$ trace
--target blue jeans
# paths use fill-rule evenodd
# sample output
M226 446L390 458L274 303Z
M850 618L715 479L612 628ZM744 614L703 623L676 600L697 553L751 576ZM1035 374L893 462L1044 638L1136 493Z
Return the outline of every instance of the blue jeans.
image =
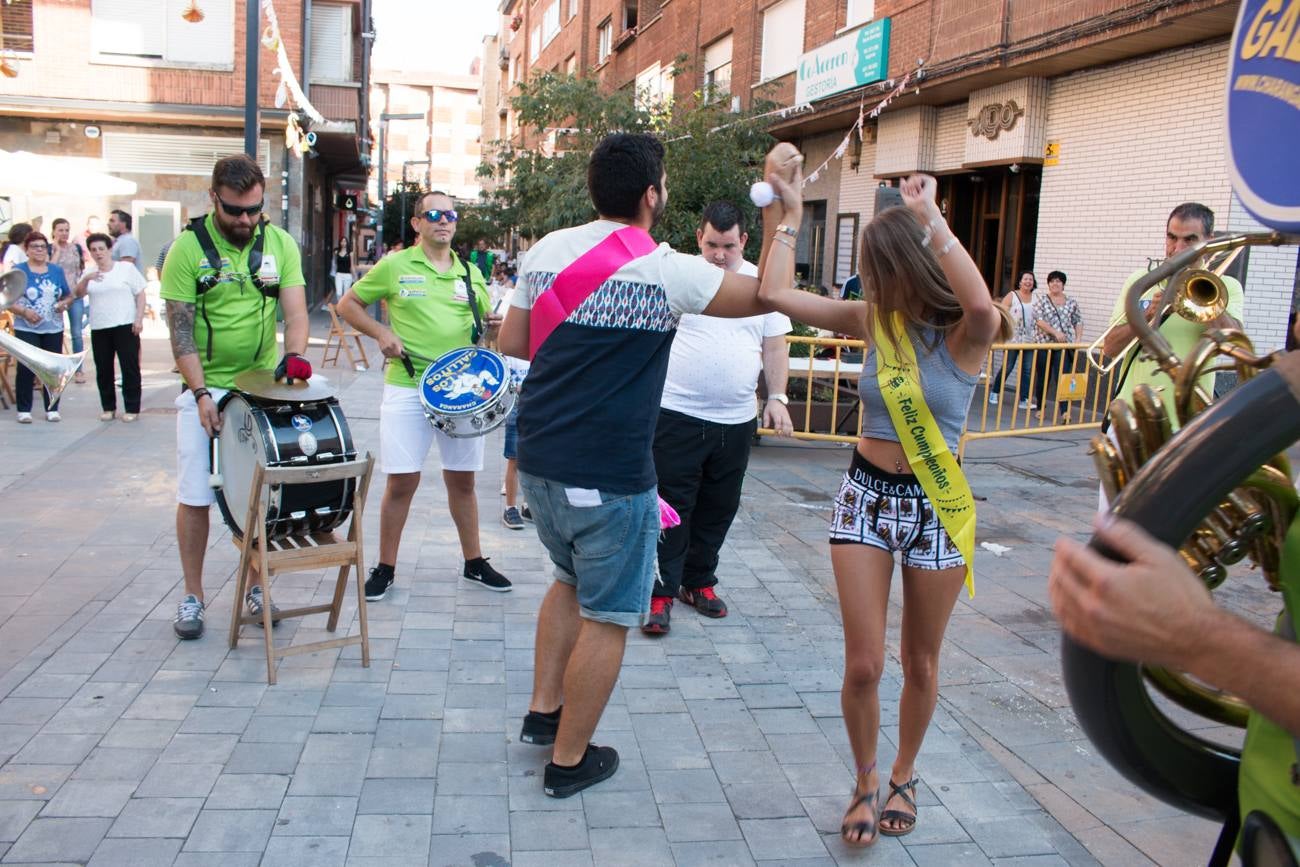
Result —
M515 404L504 423L504 434L503 457L507 459L517 459L517 429L518 403Z
M73 354L82 352L84 347L85 311L85 299L79 297L70 306L67 313L69 322L71 346Z
M640 626L649 610L660 518L656 488L634 494L622 495L580 490L520 472L519 480L531 509L538 535L555 566L556 579L575 587L582 618L630 628ZM593 504L574 506L573 499Z

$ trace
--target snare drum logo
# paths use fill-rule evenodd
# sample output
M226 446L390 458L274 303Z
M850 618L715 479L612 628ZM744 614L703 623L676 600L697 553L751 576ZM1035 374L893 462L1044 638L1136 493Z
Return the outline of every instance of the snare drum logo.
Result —
M242 444L247 444L252 441L253 431L253 421L251 415L244 414L241 424L236 433L237 441Z
M1234 35L1227 84L1227 135L1229 171L1234 190L1252 215L1269 227L1285 231L1300 231L1300 173L1295 172L1295 142L1300 140L1300 0L1246 0L1241 4Z
M294 429L300 432L310 431L313 426L312 420L307 416L300 414L296 414L291 418L291 422Z
M472 347L447 353L431 365L421 383L423 400L432 408L445 412L472 411L493 397L499 389L507 375L502 361L492 353L483 353Z

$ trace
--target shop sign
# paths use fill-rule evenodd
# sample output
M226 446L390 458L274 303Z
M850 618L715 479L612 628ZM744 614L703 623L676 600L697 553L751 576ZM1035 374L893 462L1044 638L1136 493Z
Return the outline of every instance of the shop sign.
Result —
M802 55L798 65L795 100L797 104L809 102L856 87L883 80L887 76L890 32L890 18L882 18L868 24L857 31L843 36Z
M1234 33L1228 73L1226 106L1228 166L1233 188L1251 215L1270 228L1293 232L1300 231L1300 172L1296 172L1295 143L1300 140L1300 0L1246 0L1241 5Z
M1043 166L1055 166L1059 164L1060 160L1060 141L1050 141L1046 143Z
M967 121L973 137L984 137L994 142L1002 132L1014 130L1019 118L1025 114L1025 109L1021 107L1013 98L1005 102L985 105L975 117Z

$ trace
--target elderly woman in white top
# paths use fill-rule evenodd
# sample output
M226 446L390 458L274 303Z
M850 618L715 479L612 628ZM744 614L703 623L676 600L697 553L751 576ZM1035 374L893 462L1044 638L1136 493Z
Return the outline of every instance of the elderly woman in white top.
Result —
M87 237L87 247L96 267L84 275L77 283L76 296L91 296L90 319L92 351L96 369L96 379L101 401L100 421L112 421L116 411L114 356L120 366L124 407L123 422L133 422L139 414L141 400L140 337L145 309L145 280L133 263L122 261L114 262L111 253L113 242L108 235L96 233Z

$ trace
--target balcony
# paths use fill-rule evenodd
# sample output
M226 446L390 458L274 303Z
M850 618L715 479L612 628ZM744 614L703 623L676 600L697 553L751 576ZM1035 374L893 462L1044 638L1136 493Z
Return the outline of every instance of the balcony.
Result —
M358 98L359 90L357 86L312 84L310 96L311 101L326 119L333 121L349 121L356 123L359 116L359 103Z

